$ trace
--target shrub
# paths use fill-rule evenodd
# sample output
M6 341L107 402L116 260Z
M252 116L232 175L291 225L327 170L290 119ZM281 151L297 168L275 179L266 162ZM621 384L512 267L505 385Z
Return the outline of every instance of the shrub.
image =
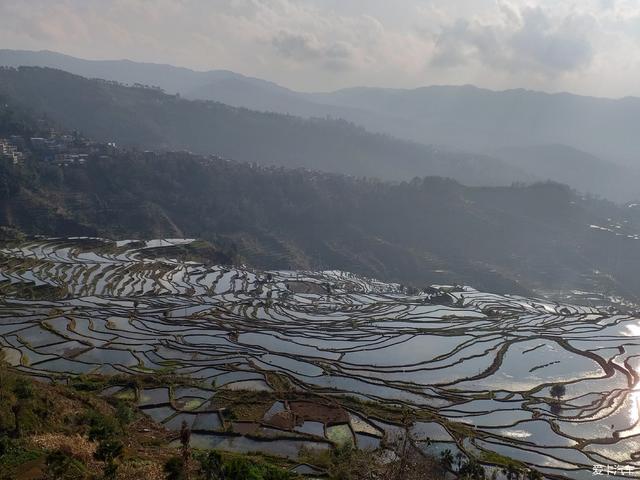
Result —
M109 417L95 411L90 411L87 415L87 419L89 426L89 439L92 441L99 441L111 439L121 432L119 426L113 417Z
M100 442L94 456L97 459L105 462L104 471L104 478L110 480L115 479L117 474L118 466L115 460L123 454L123 444L118 440L114 440L104 440Z
M32 382L23 377L18 377L15 381L13 388L13 392L19 400L24 400L32 398L34 395Z
M245 458L238 457L224 463L224 480L288 480L294 477L291 473L280 468L267 464L255 463Z
M164 467L164 471L166 475L166 480L182 480L185 478L184 467L184 463L182 459L178 457L172 457L165 463Z
M131 406L124 401L120 400L116 402L116 417L121 426L125 426L132 422L135 417L135 411L131 407Z
M53 480L82 480L87 477L85 467L80 462L61 450L57 450L48 454L46 458L46 478Z

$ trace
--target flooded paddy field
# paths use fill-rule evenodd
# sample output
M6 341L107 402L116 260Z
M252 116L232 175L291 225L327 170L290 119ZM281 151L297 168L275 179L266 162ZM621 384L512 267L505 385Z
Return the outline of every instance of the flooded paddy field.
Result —
M106 388L101 394L133 400L144 413L174 431L185 421L192 427L194 446L242 452L259 451L295 459L301 447L320 451L344 444L376 449L402 430L409 415L412 439L425 451L436 454L446 449L479 459L490 467L507 457L552 477L591 478L594 465L613 465L627 477L640 474L640 319L628 309L609 305L581 306L480 292L468 287L432 287L412 295L396 284L387 284L336 271L312 272L263 272L171 259L171 248L191 241L110 242L98 239L48 239L0 249L0 345L13 367L42 379L68 381L94 374L115 375L119 380L131 375L171 375L193 380L189 385L132 385L124 381Z

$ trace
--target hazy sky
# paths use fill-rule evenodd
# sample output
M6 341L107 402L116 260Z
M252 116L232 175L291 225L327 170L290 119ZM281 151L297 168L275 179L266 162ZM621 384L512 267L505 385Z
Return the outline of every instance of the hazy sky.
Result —
M356 85L411 87L436 84L473 84L496 89L518 87L609 96L640 95L640 0L291 0L0 0L0 48L49 49L80 57L102 59L125 58L184 66L196 69L226 69L264 78L298 90L327 90Z

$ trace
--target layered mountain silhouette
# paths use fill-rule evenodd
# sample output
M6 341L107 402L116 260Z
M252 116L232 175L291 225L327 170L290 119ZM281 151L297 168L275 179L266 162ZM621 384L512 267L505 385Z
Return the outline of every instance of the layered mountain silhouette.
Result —
M467 86L435 86L408 90L359 87L324 93L296 92L268 81L221 70L200 72L174 66L118 60L85 60L49 51L0 50L0 65L16 66L25 65L52 67L90 78L100 78L124 83L158 86L170 94L180 94L184 99L211 100L232 106L304 117L345 119L374 133L381 133L423 144L436 145L439 152L472 152L474 158L483 158L482 168L488 175L461 175L441 170L436 172L473 185L550 179L565 182L582 191L621 201L637 199L639 174L636 164L640 154L640 140L634 130L640 119L640 100L636 98L610 99L587 97L568 94L549 94L524 90L493 91ZM340 172L393 178L414 174L401 168L395 176L379 171L363 170L357 168ZM325 165L319 163L313 167L325 170ZM574 177L569 170L579 168ZM416 174L433 172L428 170Z
M344 174L398 180L410 179L416 176L434 175L454 178L469 185L501 185L520 180L528 174L493 157L453 152L369 132L345 120L323 119L305 119L287 115L252 111L209 101L192 101L151 88L131 87L102 80L91 80L59 70L36 67L21 67L0 69L0 94L12 105L44 114L62 129L75 130L98 140L141 149L186 150L201 154L213 154L238 161L295 168L306 168Z
M247 264L263 268L337 268L411 285L466 283L486 290L516 293L596 291L636 300L640 295L639 264L640 210L583 195L555 182L507 186L465 186L438 176L391 182L362 178L362 171L395 178L445 171L496 180L486 166L493 158L440 151L436 148L370 133L343 120L304 119L280 114L262 113L213 102L187 100L152 88L130 87L104 80L91 80L55 69L24 67L0 69L0 137L18 133L28 138L53 126L60 132L80 131L90 138L123 146L105 157L90 158L85 164L63 168L36 157L20 163L0 162L0 224L33 234L106 236L115 238L196 237L230 245ZM587 160L584 153L552 145L551 150L564 152L563 169ZM536 149L498 150L497 155L517 155L528 169L526 154L538 159ZM209 157L213 151L227 158ZM353 174L324 173L319 170ZM206 156L176 150L189 150Z

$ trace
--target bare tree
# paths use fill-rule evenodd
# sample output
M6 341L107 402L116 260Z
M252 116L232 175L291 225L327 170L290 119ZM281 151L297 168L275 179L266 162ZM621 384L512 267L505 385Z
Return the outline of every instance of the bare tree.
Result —
M189 466L191 455L190 442L191 434L191 430L188 425L186 421L183 420L180 433L181 453L183 465L184 473L184 479L189 480Z

